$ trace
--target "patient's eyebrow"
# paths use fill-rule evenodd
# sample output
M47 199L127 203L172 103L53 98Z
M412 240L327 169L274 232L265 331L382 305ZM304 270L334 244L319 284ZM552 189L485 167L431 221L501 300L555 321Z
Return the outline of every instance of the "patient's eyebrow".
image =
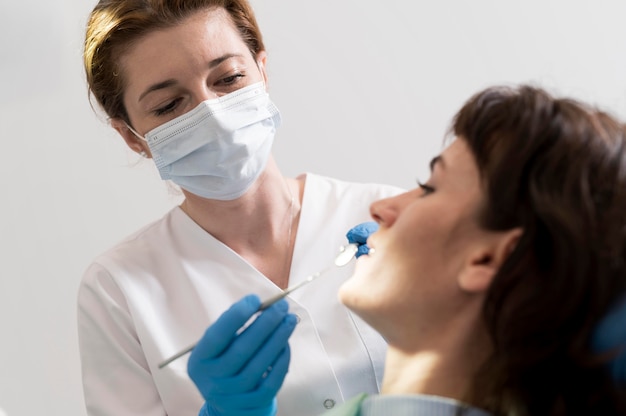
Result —
M431 172L434 171L435 166L438 164L439 164L441 168L444 168L445 166L444 160L442 156L440 155L435 157L430 161L430 168Z

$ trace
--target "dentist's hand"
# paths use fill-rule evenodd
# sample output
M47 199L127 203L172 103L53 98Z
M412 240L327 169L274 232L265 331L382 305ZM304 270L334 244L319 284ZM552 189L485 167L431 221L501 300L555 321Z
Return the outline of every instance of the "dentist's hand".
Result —
M211 326L207 330L192 352L188 362L188 373L207 402L200 411L201 416L273 416L276 412L276 396L283 382L287 372L290 358L288 340L296 325L296 316L288 313L288 303L282 299L260 313L252 323L239 334L239 331L258 310L261 303L257 296L249 295L234 304Z
M369 252L369 248L366 243L368 237L373 233L378 230L379 227L377 223L373 221L367 222L357 225L348 231L346 235L349 243L358 243L359 245L356 255L357 259L360 256Z

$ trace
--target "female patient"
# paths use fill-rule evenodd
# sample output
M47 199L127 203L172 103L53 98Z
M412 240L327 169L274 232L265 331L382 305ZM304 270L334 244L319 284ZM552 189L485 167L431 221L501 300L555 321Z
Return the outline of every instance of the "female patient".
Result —
M602 111L569 99L556 99L540 89L526 86L518 88L490 88L472 97L455 117L452 130L455 140L431 163L432 177L413 191L371 204L371 214L381 228L367 240L373 252L359 259L355 273L340 289L340 300L381 333L389 344L381 396L359 397L324 415L486 414L505 415L625 414L624 388L611 377L607 368L620 352L618 344L594 351L595 329L613 306L620 303L626 292L626 134L624 125Z

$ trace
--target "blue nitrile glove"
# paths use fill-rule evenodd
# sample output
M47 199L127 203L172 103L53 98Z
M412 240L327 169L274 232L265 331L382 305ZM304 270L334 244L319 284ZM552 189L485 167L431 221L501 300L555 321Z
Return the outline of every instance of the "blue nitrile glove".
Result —
M369 248L366 243L368 237L373 233L377 231L379 227L377 223L373 221L369 222L365 222L357 225L348 231L346 235L347 238L350 243L358 243L359 245L356 255L357 259L360 256L369 252Z
M209 416L273 416L276 412L276 396L283 382L287 372L290 358L288 340L296 325L296 316L288 313L288 303L284 300L279 301L260 313L250 325L239 334L240 329L258 310L261 303L257 295L249 295L235 303L210 326L193 350L188 362L188 373L206 401L199 414Z
M608 368L615 381L621 385L626 385L626 296L614 306L595 328L592 339L592 347L596 353L610 352L615 351L616 355L608 364Z

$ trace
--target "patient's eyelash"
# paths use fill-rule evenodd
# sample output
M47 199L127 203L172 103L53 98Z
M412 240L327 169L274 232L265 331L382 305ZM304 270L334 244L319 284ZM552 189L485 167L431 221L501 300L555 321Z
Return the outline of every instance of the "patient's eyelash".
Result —
M418 180L417 179L417 184L418 186L423 192L422 196L425 196L434 192L435 190L432 186L423 183Z

